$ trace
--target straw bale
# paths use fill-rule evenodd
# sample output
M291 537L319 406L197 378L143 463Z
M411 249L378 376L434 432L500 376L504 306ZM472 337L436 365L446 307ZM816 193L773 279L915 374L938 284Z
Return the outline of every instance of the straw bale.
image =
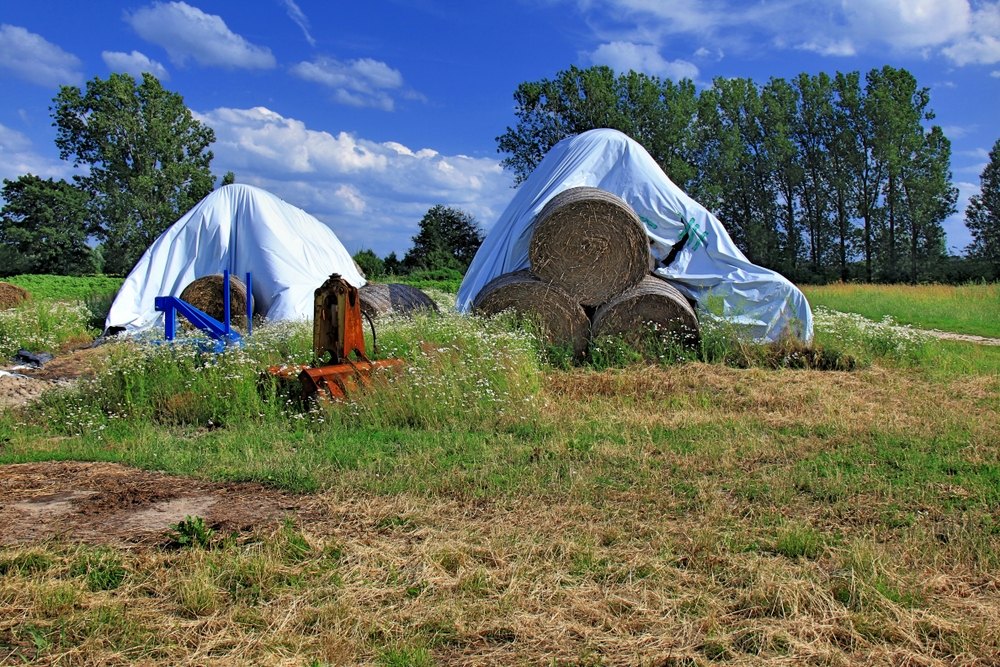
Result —
M539 213L529 247L531 273L543 281L560 287L585 306L600 306L638 284L648 272L650 262L649 243L641 221L624 200L606 191L591 187L577 187L563 191L551 199Z
M15 307L20 304L31 299L31 294L25 289L19 286L4 282L0 282L0 309L7 309Z
M590 323L585 311L575 299L562 289L533 277L526 270L501 275L486 284L474 300L473 308L476 312L487 315L493 315L512 308L518 315L536 317L543 329L549 343L556 345L572 345L575 355L581 356L586 349L590 327Z
M220 273L199 278L187 285L181 293L180 298L195 307L221 322L224 322L224 276ZM246 285L237 277L230 275L231 322L234 327L247 328L246 307L247 294Z
M635 287L598 308L594 315L592 330L594 336L616 335L634 343L640 343L644 328L651 325L659 331L672 333L679 342L694 345L700 338L698 321L694 310L688 301L675 287L665 280L648 275Z
M426 294L418 288L404 284L384 284L368 283L359 289L360 305L362 312L373 318L390 314L399 314L409 316L418 311L438 310L436 303Z

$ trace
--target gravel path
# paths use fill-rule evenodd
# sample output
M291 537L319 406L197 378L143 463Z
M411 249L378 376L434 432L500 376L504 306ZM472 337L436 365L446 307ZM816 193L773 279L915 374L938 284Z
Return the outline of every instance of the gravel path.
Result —
M956 333L937 330L930 330L916 329L914 330L940 339L949 340L953 340L991 346L1000 346L1000 338L992 338L975 335L960 334Z

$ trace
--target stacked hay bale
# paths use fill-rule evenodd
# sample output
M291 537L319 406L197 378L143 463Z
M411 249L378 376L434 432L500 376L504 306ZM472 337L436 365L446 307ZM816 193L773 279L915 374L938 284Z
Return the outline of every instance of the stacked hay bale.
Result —
M420 311L438 311L437 305L427 294L415 287L404 284L384 284L366 283L359 291L360 307L363 313L374 319L380 316L394 314L409 316Z
M31 299L31 295L26 289L10 283L0 282L0 309L7 309L16 307L22 303Z
M551 344L572 346L577 355L582 355L591 336L616 335L636 344L650 327L659 332L668 332L684 344L698 341L698 322L693 308L677 289L664 280L650 275L651 260L649 242L640 219L622 199L606 191L590 187L578 187L563 191L551 199L539 214L529 246L530 270L504 274L485 285L474 301L474 310L489 315L513 308L519 315L535 317L542 325Z
M224 323L224 274L214 274L199 278L188 284L180 294L181 299L219 321ZM230 321L235 328L247 329L247 292L246 285L237 277L230 275ZM186 328L191 328L191 325L181 318Z

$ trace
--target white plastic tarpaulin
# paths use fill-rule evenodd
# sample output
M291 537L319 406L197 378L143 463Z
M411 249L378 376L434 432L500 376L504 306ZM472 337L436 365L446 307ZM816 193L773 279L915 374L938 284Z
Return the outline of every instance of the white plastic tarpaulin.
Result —
M334 272L340 273L349 283L358 287L365 284L350 255L331 229L312 216L266 191L252 186L233 184L212 192L169 228L149 247L125 280L109 312L105 327L123 327L128 331L138 331L162 322L162 314L154 310L154 299L158 296L180 296L182 290L195 279L227 270L234 276L242 279L251 271L255 311L272 320L312 318L314 291Z
M622 197L643 220L656 263L655 274L671 281L697 303L702 317L721 312L722 317L748 326L755 339L773 341L788 333L808 343L813 335L812 314L803 293L779 273L752 264L735 245L720 220L674 185L642 146L619 131L598 129L565 139L554 146L527 179L482 243L461 285L455 307L466 312L485 283L502 274L529 268L528 250L536 217L547 202L561 191L578 186L596 187ZM673 247L686 234L688 239L669 265L663 265Z

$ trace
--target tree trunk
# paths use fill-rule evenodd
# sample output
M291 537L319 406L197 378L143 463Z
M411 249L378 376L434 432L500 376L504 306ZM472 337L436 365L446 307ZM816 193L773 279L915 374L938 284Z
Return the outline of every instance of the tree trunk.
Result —
M889 247L888 251L889 259L888 265L889 265L888 277L890 281L894 281L896 277L896 262L895 239L895 179L894 175L890 173L889 178L889 192L888 196L889 218Z
M841 281L847 282L848 277L846 262L846 234L847 234L844 210L844 201L842 189L839 186L837 190L838 202L838 223L840 235L840 267Z

